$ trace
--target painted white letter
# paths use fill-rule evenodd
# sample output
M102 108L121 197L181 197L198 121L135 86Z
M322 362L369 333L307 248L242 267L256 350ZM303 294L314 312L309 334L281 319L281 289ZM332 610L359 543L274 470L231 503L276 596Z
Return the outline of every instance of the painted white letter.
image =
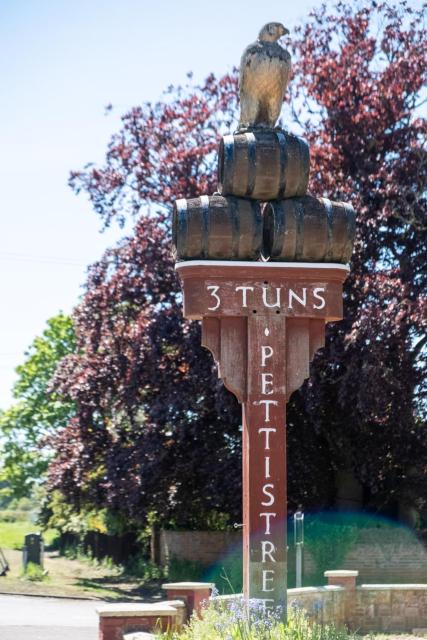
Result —
M235 291L242 291L242 306L243 308L247 307L247 291L254 291L254 287L248 286L240 286L235 288Z
M272 347L268 345L263 345L261 346L262 356L262 365L260 366L264 367L266 366L265 361L272 356L274 352Z
M301 298L291 289L289 289L289 303L288 307L292 309L292 304L293 298L303 306L305 307L306 305L306 296L307 290L304 286L303 291L303 297Z
M265 399L258 401L256 401L253 403L255 406L264 404L265 406L265 422L269 422L270 420L270 405L274 405L276 406L278 405L278 401L268 400L263 400Z
M265 535L269 535L271 534L270 529L270 518L272 517L276 517L277 514L276 513L268 512L263 512L265 513L260 513L260 517L265 517L266 519L265 528L266 526Z
M269 592L274 591L274 587L270 588L271 589L267 588L267 582L270 582L274 580L274 575L275 571L273 570L263 570L262 573L262 591L265 592ZM272 574L269 578L268 574Z
M269 490L270 489L274 489L274 485L272 484L267 484L262 487L263 494L269 499L268 503L267 501L262 501L261 504L262 506L266 506L268 507L273 505L275 501L275 497L274 496Z
M276 302L273 304L269 304L267 301L267 294L268 288L266 287L262 287L262 291L263 291L262 295L263 301L264 306L268 308L280 307L280 297L281 291L280 287L276 287Z
M267 479L271 477L270 474L270 457L266 456L265 459L265 478Z
M269 434L272 432L276 432L276 428L270 428L264 427L258 429L258 433L263 433L264 431L266 435L265 440L265 449L269 451L270 447Z
M273 385L273 374L271 373L261 373L262 388L261 393L264 395L271 395L274 393L273 389L268 389L268 387Z
M274 544L270 541L266 540L267 541L261 541L262 553L262 562L267 562L266 557L269 556L269 560L274 563L276 562L272 554L275 553L276 549Z
M320 288L315 288L313 292L314 297L320 301L320 305L313 305L314 310L315 309L321 309L325 307L326 303L325 298L319 293L325 293L325 288L321 287L323 288L318 287Z
M216 306L210 307L208 307L208 310L210 310L214 311L218 309L220 305L220 299L217 293L219 289L219 286L211 285L212 286L207 286L207 290L211 291L210 295L215 298L216 304Z

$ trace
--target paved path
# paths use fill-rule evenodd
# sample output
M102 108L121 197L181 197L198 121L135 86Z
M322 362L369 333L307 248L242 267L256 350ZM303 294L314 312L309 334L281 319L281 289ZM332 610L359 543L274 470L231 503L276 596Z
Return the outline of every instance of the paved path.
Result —
M95 611L100 602L22 596L0 595L0 640L97 640L98 617Z

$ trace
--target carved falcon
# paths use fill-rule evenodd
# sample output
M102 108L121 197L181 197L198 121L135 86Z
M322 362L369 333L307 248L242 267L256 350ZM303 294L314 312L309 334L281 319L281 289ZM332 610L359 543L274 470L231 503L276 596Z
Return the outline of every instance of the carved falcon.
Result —
M279 117L285 92L289 82L291 67L291 55L276 41L281 37L290 32L280 23L272 22L267 24L261 29L257 41L246 48L241 58L240 71L240 94L241 112L239 124L239 130L248 128L261 127L274 127Z

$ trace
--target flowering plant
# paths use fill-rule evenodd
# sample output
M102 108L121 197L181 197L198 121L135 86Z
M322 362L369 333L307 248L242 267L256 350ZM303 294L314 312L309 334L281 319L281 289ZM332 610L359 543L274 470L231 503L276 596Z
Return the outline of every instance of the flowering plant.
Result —
M194 616L182 630L165 634L161 637L170 640L349 640L355 637L344 629L340 629L327 625L323 626L309 620L305 612L296 603L291 608L287 622L284 622L283 610L279 608L271 609L266 608L263 601L254 599L246 600L239 595L232 598L221 598L215 597L205 604L202 617Z

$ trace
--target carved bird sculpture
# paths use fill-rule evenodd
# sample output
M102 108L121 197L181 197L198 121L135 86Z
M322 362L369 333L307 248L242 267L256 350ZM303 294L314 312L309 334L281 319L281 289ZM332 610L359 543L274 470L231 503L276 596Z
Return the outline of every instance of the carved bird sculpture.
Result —
M273 128L279 117L284 96L289 81L291 69L291 55L276 41L290 32L279 22L269 22L261 29L257 41L246 48L241 58L240 71L240 95L241 111L239 125L239 130L261 127Z

